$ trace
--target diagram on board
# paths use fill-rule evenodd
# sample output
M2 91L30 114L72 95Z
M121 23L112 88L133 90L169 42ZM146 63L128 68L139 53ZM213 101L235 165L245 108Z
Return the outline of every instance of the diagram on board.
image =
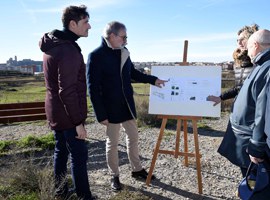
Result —
M195 116L220 117L220 104L213 106L214 102L208 101L207 98L210 95L219 96L221 93L221 66L152 66L151 70L151 74L163 80L167 80L164 86L160 88L153 85L150 86L149 105L149 114L175 115L190 116Z
M168 77L167 80L165 87L161 88L153 87L151 89L151 97L153 101L170 101L174 102L177 101L183 102L197 101L207 101L207 97L210 94L218 96L220 91L220 88L218 88L218 84L215 84L218 82L218 78L197 78L191 77L193 78L187 77L178 78L174 77Z

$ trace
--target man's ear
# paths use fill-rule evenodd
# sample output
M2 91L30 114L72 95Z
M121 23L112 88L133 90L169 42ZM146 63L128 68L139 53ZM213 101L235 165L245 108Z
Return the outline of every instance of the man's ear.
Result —
M71 20L69 24L69 26L70 30L71 30L75 29L77 25L76 21L72 20Z
M260 48L260 44L259 43L255 41L254 43L254 47L257 51L258 48Z

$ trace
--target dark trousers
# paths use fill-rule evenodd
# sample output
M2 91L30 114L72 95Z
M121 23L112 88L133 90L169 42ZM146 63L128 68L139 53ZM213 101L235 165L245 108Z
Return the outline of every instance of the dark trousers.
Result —
M71 159L71 169L72 179L77 196L81 199L87 200L92 199L92 196L90 190L88 179L87 168L87 164L88 152L86 144L84 140L76 139L77 134L75 128L61 131L54 131L54 135L56 144L55 143L54 162L54 176L55 180L56 196L66 196L68 192L68 186L66 178L67 172L67 163L69 155Z

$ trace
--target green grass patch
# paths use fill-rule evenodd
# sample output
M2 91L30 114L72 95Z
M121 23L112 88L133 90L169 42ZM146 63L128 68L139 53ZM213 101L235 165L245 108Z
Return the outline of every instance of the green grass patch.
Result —
M166 131L165 129L164 134L165 137L169 137L175 135L176 135L176 131L174 132L170 131Z
M169 131L165 130L164 133L163 138L164 136L165 141L168 141L166 142L170 141L170 138L175 135L176 135L176 131L172 132L174 131Z
M16 143L18 147L24 148L27 147L39 147L43 149L53 149L55 144L54 137L53 133L51 133L41 136L29 135L23 138Z
M37 193L35 192L33 192L29 194L16 194L13 196L12 194L9 198L9 200L39 200L39 197Z
M29 135L24 137L19 140L15 141L0 141L0 155L5 155L20 152L22 153L23 152L27 153L28 152L27 148L32 148L35 150L53 150L54 148L55 142L53 133L51 133L41 136Z
M27 102L44 101L45 97L45 90L44 86L32 85L26 85L28 86L10 87L9 88L9 89L1 91L0 97L0 102L1 104L6 103L16 103Z
M206 129L210 130L212 128L210 127L206 124L202 122L198 122L197 124L197 128Z
M13 141L0 141L0 154L4 152L8 152L6 151L10 150L10 146L16 142Z
M44 101L45 97L45 94L46 90L44 80L40 80L38 81L33 77L26 77L28 78L22 77L12 77L14 78L9 78L5 83L4 79L0 84L0 91L1 89L0 98L0 102L1 104L6 103L16 103L27 102Z

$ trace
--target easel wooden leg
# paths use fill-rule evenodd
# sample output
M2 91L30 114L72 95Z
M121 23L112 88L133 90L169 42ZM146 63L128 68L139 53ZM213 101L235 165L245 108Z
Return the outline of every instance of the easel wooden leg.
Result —
M157 157L160 147L160 146L162 139L165 127L167 122L167 118L163 118L161 127L160 132L157 143L156 144L156 145L153 156L150 168L148 174L146 181L146 185L149 186L155 165Z
M167 117L167 116L162 118L162 123L159 135L158 140L155 147L151 164L148 175L146 181L146 185L149 186L153 172L158 154L158 153L165 154L174 155L176 159L177 157L178 159L179 155L184 156L185 162L185 166L188 166L188 157L195 157L196 161L197 178L198 184L198 190L199 194L202 194L202 182L201 169L200 158L201 156L199 152L198 130L197 129L197 120L201 118L199 117L177 117L177 131L176 138L175 151L165 150L160 150L160 146L168 118L172 117L171 116ZM188 128L187 124L188 120L192 121L194 140L195 153L189 153L188 150ZM181 124L181 120L183 124L184 140L184 152L179 151L180 142Z
M188 153L188 136L187 131L188 133L187 124L187 120L183 120L183 126L184 142L184 152L186 153ZM188 161L188 155L186 154L184 157L184 164L187 168L188 164L189 166Z
M197 126L197 122L196 120L192 120L193 128L194 141L195 147L195 152L196 164L197 174L198 188L199 194L202 194L202 183L201 170L200 157L199 148L198 135Z
M178 158L179 153L180 139L181 125L181 120L179 119L177 119L177 131L176 136L175 151L175 158Z

